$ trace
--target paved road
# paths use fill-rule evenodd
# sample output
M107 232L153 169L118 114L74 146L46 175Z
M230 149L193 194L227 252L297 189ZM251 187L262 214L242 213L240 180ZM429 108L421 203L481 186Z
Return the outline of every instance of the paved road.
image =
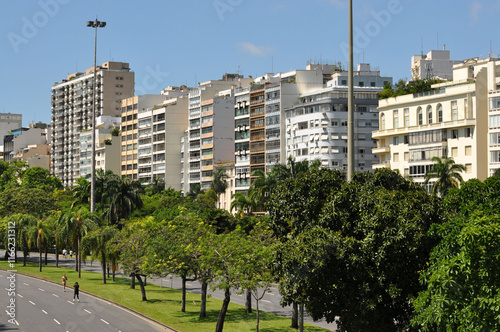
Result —
M259 303L260 310L276 314L287 317L291 317L291 307L281 307L280 303L281 297L277 287L273 287L264 297ZM181 289L181 278L165 278L147 279L147 281L159 285L176 289ZM327 323L325 320L315 321L305 313L304 322L333 331L337 328L335 323ZM84 270L103 273L99 262L93 262L92 266L88 260L84 265L82 261L82 269ZM195 281L187 283L187 291L196 294L201 294L201 284ZM59 257L59 266L75 268L75 259ZM245 305L245 295L231 294L231 302L240 305ZM221 291L209 291L211 296L218 299L223 299L225 294ZM48 254L48 265L55 265L55 255ZM27 260L38 262L38 255L32 254ZM18 251L18 260L22 263L22 253ZM0 251L0 257L3 257L4 251ZM255 308L255 300L253 300L252 307ZM123 277L123 273L117 273L117 275Z
M3 294L0 298L0 306L3 310L0 316L4 326L0 326L0 331L6 330L17 331L48 331L52 332L57 331L93 332L98 331L173 331L118 306L90 295L80 292L80 302L72 302L73 290L67 288L65 293L60 285L38 279L4 271L0 271L0 287ZM10 311L15 314L15 318L9 315Z

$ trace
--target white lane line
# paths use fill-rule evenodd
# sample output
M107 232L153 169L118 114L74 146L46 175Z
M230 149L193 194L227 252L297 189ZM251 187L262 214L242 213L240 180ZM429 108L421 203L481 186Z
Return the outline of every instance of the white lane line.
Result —
M54 321L59 325L61 325L61 323L54 318Z
M19 327L19 324L17 320L14 320L17 326L18 325Z
M29 286L29 284L23 282L24 285Z
M73 305L74 305L74 302L68 300L67 302Z
M31 301L28 301L33 305L35 305L35 303Z
M45 290L40 288L38 288L40 291L45 292Z
M109 323L103 319L100 320L102 321L106 324L109 325Z
M45 314L49 314L44 310L42 308L42 312Z
M51 294L54 295L52 296L59 297L59 296L55 294Z
M262 302L271 303L271 301L267 300L261 300Z
M23 296L19 294L16 294L21 298L23 298Z
M88 310L86 309L85 309L84 310L84 311L90 314L92 313Z

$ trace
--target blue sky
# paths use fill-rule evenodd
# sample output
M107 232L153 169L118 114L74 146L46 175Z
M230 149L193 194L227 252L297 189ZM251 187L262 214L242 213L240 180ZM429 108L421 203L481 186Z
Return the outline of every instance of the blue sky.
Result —
M107 26L98 32L98 64L109 60L129 62L136 75L136 93L157 93L166 86L185 84L193 87L198 82L219 78L226 72L257 76L270 71L278 72L304 68L309 60L332 63L341 61L347 69L346 47L347 41L347 0L148 0L139 1L51 0L29 1L0 1L0 29L1 43L0 61L2 68L0 112L23 113L23 125L36 121L50 122L50 91L53 84L71 73L93 66L94 30L85 26L86 21L97 19L107 22ZM382 75L391 76L396 80L410 77L410 60L412 55L435 49L442 49L444 43L455 60L488 56L491 42L493 54L500 53L500 27L497 23L500 12L500 0L354 0L355 53L354 62L365 62L380 68Z

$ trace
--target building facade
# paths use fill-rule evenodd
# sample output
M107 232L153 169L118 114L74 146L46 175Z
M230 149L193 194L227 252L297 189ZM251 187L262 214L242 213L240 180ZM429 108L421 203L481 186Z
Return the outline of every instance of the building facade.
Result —
M286 118L286 154L294 157L296 161L307 161L321 160L321 166L333 169L347 169L347 137L348 101L347 72L340 70L332 75L332 79L328 82L326 87L301 94L294 105L285 110ZM365 171L372 170L372 165L378 163L378 157L371 152L377 146L372 138L372 131L378 127L378 94L386 83L392 84L392 78L380 76L379 70L371 71L369 64L358 64L358 70L354 72L354 91L355 109L354 113L355 129L355 171Z
M72 186L80 176L80 134L85 130L92 131L93 91L93 66L84 73L79 72L69 75L60 82L56 83L52 88L52 97L51 120L53 129L51 173L61 179L64 186ZM96 117L103 116L120 116L122 99L134 96L134 74L130 69L128 63L116 62L107 62L97 67L96 78L96 108Z
M380 163L374 167L383 167L397 170L403 175L411 178L420 183L424 181L425 173L433 166L432 157L452 157L456 163L464 165L466 170L462 175L465 181L474 178L484 180L500 167L498 156L500 150L496 140L500 131L500 114L498 110L499 78L499 61L495 59L479 59L464 60L461 64L454 66L452 81L434 85L434 91L406 95L380 100L380 127L372 136L378 139L378 146L374 151L380 158Z

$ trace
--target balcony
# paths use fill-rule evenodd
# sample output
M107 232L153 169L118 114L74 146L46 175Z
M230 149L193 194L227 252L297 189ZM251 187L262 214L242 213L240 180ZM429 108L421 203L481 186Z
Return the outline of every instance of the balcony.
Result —
M372 139L379 139L387 136L391 136L399 134L407 134L407 133L423 131L438 129L444 129L465 127L474 126L476 125L476 119L462 119L453 121L439 122L430 124L426 124L415 126L395 128L392 129L378 130L372 132Z
M389 153L390 151L390 146L384 146L386 147L382 147L372 148L372 153L374 154L378 154Z

